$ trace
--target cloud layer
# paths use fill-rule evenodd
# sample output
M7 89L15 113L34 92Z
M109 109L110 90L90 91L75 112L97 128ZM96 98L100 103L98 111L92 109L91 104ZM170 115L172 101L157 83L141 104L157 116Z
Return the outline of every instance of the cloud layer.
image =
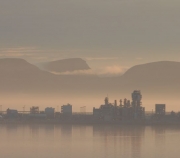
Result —
M113 66L107 66L102 68L98 68L93 70L92 69L88 70L79 70L71 72L70 73L69 71L60 73L54 72L50 72L57 75L97 75L101 77L105 77L116 76L121 75L129 68L125 67L124 67L116 65L111 65Z

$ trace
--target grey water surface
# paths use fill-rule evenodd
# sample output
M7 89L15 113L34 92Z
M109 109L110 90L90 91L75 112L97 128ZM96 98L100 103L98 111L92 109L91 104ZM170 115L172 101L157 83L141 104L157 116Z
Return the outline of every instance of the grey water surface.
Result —
M11 124L9 125L0 125L0 157L5 158L117 158L115 157L122 158L175 158L179 157L180 145L180 127L172 126L154 126L156 127L148 126L122 126L100 125L91 126L79 125L39 125L35 124L27 125L19 125Z

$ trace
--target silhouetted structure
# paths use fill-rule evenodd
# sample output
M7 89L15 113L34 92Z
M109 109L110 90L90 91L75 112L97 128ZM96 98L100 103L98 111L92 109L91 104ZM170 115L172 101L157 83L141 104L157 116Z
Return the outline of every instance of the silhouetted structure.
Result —
M141 106L142 102L141 103L142 97L141 92L139 90L135 90L132 94L132 106L134 113L134 118L137 119L142 119L144 116L145 112L145 108Z
M9 109L8 107L7 112L7 118L18 118L18 111L13 109Z
M155 114L158 115L165 115L165 111L166 105L164 104L156 104L155 107Z
M31 114L35 114L39 113L39 107L34 106L30 108L30 112Z
M72 115L72 105L68 104L66 105L61 106L61 113L64 114L68 115Z
M47 122L74 123L124 123L128 123L133 124L137 123L144 124L168 124L175 123L179 124L180 116L180 112L176 113L174 111L170 112L166 112L166 104L155 104L155 114L153 111L145 113L145 109L142 105L142 96L141 91L135 89L131 95L132 101L125 98L120 100L119 106L116 99L114 103L110 103L108 97L105 97L104 102L99 108L93 108L93 113L86 113L86 106L80 107L80 113L72 112L72 105L69 104L61 106L61 113L59 112L55 114L55 109L51 107L45 108L45 111L39 111L39 107L34 106L30 108L30 111L20 111L9 109L8 108L6 112L2 112L1 119L3 122L7 117L7 122L12 120L8 118L15 118L17 122L22 120L29 121L27 120L34 121L42 121L42 122L48 118Z
M109 103L109 99L107 96L105 99L105 104L100 106L100 108L99 109L93 108L93 115L95 119L98 119L106 121L113 121L111 120L119 121L117 120L125 121L138 119L139 120L144 119L145 112L145 108L140 105L142 104L141 102L142 96L140 91L136 90L132 93L132 104L131 101L125 98L124 101L120 100L120 104L118 107L116 99L114 103L114 104Z
M55 109L51 107L47 107L46 109L45 107L45 113L48 118L54 118L55 110Z

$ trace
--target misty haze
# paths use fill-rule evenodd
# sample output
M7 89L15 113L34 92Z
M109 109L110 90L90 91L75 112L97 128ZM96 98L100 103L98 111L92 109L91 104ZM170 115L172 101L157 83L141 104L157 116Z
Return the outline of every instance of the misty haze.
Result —
M28 1L18 0L0 0L0 128L0 152L2 158L30 158L35 157L42 158L57 157L68 158L114 158L118 157L127 158L177 158L179 154L180 116L180 28L180 2L176 0L114 0L108 1L96 0L32 0Z
M103 101L107 94L112 102L116 99L118 100L126 98L131 100L131 92L136 89L141 90L143 94L143 104L149 112L154 109L154 105L159 102L166 103L169 111L173 110L178 111L179 109L179 87L180 73L176 70L180 69L180 62L174 62L166 61L156 62L139 65L134 66L118 76L111 76L111 75L104 77L99 75L90 68L87 62L79 58L61 60L57 61L42 63L36 66L22 59L14 58L5 58L0 60L0 71L1 75L0 82L1 87L0 92L2 97L1 104L3 104L3 108L8 108L9 105L12 108L19 108L25 105L30 108L31 105L37 105L42 109L48 106L52 106L56 107L68 103L73 104L74 111L79 112L81 106L87 106L87 111L92 111L92 108L99 106ZM91 71L91 73L87 73Z

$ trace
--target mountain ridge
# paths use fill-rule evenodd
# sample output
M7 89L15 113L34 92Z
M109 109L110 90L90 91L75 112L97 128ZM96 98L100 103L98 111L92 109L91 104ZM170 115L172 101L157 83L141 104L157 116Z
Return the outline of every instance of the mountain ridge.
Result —
M24 93L34 93L65 94L65 93L70 95L99 94L109 93L110 94L120 94L131 91L135 89L139 89L147 93L156 94L154 93L165 94L163 93L170 94L168 93L176 94L180 92L180 84L179 86L180 78L180 62L163 61L157 62L148 63L134 66L126 71L123 76L114 77L110 77L106 78L88 75L57 75L40 69L24 60L16 59L0 59L0 76L1 74L0 83L0 93L5 93L3 92L12 93L10 92L17 93L19 92Z
M50 72L62 73L65 72L70 72L82 70L89 70L90 68L88 64L87 65L86 61L80 58L67 58L69 59L64 59L58 60L47 62L41 64L43 69Z

